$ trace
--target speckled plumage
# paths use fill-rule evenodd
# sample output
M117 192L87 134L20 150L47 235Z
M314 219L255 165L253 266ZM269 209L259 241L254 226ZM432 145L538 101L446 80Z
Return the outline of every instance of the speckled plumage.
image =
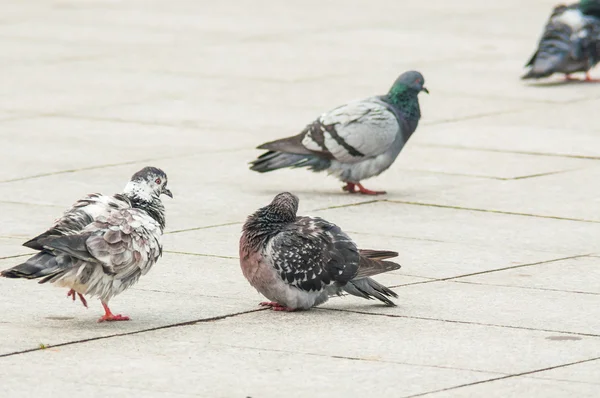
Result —
M567 75L578 72L587 72L600 62L600 0L586 0L568 6L560 5L555 7L545 27L536 51L526 65L529 69L522 79L536 79L548 77L555 73L563 73Z
M257 148L268 150L251 163L251 169L262 173L288 167L292 168L306 167L315 172L326 171L346 183L359 184L362 180L378 175L391 166L408 140L416 129L421 116L418 95L421 91L429 92L424 87L424 78L419 72L409 71L400 75L387 94L348 103L323 114L308 126L298 135L262 144Z
M0 275L10 278L41 279L40 283L50 282L73 290L81 295L89 295L99 297L103 304L132 285L154 265L162 253L161 237L165 224L165 210L160 198L161 193L173 197L167 186L167 177L162 170L148 166L132 176L123 193L110 196L91 194L78 201L59 218L49 230L23 244L39 252L24 263L3 271Z
M384 260L398 255L394 252L382 251L360 251L353 241L336 225L321 218L311 217L297 217L298 198L290 193L281 193L275 197L272 203L260 209L249 217L244 225L240 245L240 263L244 275L255 288L269 299L288 309L306 309L324 302L331 296L340 294L344 291L363 298L376 298L389 305L395 305L388 297L397 297L394 292L372 280L369 276L400 268L398 264Z

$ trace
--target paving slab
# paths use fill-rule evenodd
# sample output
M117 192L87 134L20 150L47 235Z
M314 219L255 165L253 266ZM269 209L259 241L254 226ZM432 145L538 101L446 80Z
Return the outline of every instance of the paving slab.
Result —
M508 181L485 181L475 182L439 191L438 196L424 192L420 196L418 202L444 206L452 206L493 211L513 212L544 217L553 217L595 222L600 222L600 213L597 209L600 204L600 195L598 195L597 185L588 181L595 181L600 175L600 167L593 167L584 169L540 176L533 179L527 179Z
M346 230L388 236L414 237L424 239L441 240L446 242L469 243L484 246L501 247L505 250L533 250L574 255L591 254L597 252L594 236L600 232L600 226L596 223L589 223L566 220L456 209L389 201L372 203L354 207L351 215L334 208L321 211L319 215L339 225L343 225ZM385 226L375 223L367 223L372 214L379 214L390 220Z
M0 363L3 396L199 396L204 397L357 396L499 396L530 397L597 396L600 345L598 260L600 125L593 116L600 105L597 84L562 83L560 75L539 83L519 80L555 1L547 0L488 2L435 0L322 2L148 0L112 1L7 1L0 16L0 46L3 50L0 91L0 269L17 264L32 252L20 244L43 231L73 202L89 192L119 193L132 173L149 164L165 169L175 198L166 201L167 225L163 258L137 285L110 301L114 310L133 317L129 323L97 324L102 308L93 297L88 310L66 298L66 291L25 280L1 280ZM246 217L284 190L300 196L300 213L323 217L340 225L361 247L397 250L402 269L374 277L398 293L397 308L349 296L337 297L311 311L281 314L257 307L263 297L244 280L237 257L240 228ZM248 170L248 162L261 153L254 147L263 142L295 134L322 112L350 100L384 93L402 70L421 70L431 95L421 95L422 121L395 164L382 175L364 183L368 188L388 190L386 197L346 195L337 179L303 170L288 170L261 175Z
M553 380L539 380L528 377L516 377L516 378L494 381L487 383L468 386L458 389L450 389L442 392L426 394L425 396L434 398L443 397L471 397L475 396L498 397L504 397L509 396L516 397L541 396L551 398L557 398L575 395L579 397L592 398L597 396L598 384L590 384L576 383Z
M456 281L468 283L492 284L502 286L513 286L531 289L554 290L584 294L600 295L600 271L597 257L581 257L549 262L533 266L503 270L500 272L488 273L460 278Z

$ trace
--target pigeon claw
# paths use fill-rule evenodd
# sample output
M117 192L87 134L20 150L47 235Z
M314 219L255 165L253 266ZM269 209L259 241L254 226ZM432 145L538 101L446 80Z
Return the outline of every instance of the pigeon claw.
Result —
M585 77L584 81L589 82L600 82L600 79L594 78L591 77L589 73L590 72L587 72Z
M375 195L386 194L386 191L373 191L366 188L361 184L359 183L353 183L347 182L345 186L344 185L343 190L348 192L352 194L357 193L368 195Z
M108 306L105 302L102 302L105 311L105 315L104 315L98 320L99 324L100 322L109 321L107 322L116 321L128 321L131 319L127 316L124 316L119 314L115 315L113 314Z
M258 305L269 307L274 311L282 311L291 312L295 311L295 309L287 307L284 306L276 302L262 302Z
M67 297L72 297L72 301L76 301L76 297L79 297L80 300L84 306L84 307L88 308L87 302L84 296L81 294L72 289L68 292Z
M105 321L109 322L114 321L128 321L131 319L127 316L125 316L118 314L116 315L112 314L108 315L106 314L97 320L100 323Z

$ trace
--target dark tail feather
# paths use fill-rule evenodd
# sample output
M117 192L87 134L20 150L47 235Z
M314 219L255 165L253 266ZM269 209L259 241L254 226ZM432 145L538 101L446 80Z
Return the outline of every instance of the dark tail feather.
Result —
M401 268L401 265L391 261L382 261L377 257L386 258L390 258L392 253L396 256L398 254L394 252L385 252L371 251L370 255L375 257L374 258L370 258L361 253L358 272L354 277L355 279L359 279L395 270Z
M352 280L342 287L344 291L350 294L367 299L377 299L390 306L397 306L389 297L397 298L398 296L395 292L372 279L367 277L368 278L363 278Z
M536 79L541 78L548 77L557 72L556 68L563 62L563 56L561 55L548 58L540 58L545 54L540 54L536 59L530 69L526 74L520 78L524 80L529 79Z
M20 278L35 279L55 274L61 271L62 267L59 265L55 256L46 252L41 252L30 258L25 262L9 269L0 272L0 276L8 278Z
M297 154L272 151L268 151L257 158L257 159L250 163L251 165L250 169L262 173L290 167L290 168L307 167L314 171L321 171L327 169L330 164L329 160L320 158L313 155Z
M374 250L366 249L360 249L359 251L360 255L374 260L383 260L396 257L398 256L398 253L393 251Z

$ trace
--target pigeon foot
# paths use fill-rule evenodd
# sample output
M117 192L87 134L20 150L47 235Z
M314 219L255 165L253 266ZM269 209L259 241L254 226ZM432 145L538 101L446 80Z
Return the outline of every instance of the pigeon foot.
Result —
M587 72L585 77L584 81L589 82L600 82L600 79L596 78L592 78L589 73L590 72Z
M258 305L263 306L270 307L272 310L277 311L281 311L292 312L296 310L282 305L276 302L262 302Z
M375 195L386 194L386 191L373 191L366 188L361 184L359 183L353 183L347 182L345 186L344 185L343 190L353 194L354 193L359 193L367 195Z
M67 297L72 297L72 301L76 301L76 297L78 296L84 306L84 307L88 308L87 302L84 296L81 294L72 289L68 292Z
M128 321L131 319L127 316L125 316L118 314L116 315L112 314L111 310L110 309L106 303L102 302L102 304L105 310L105 315L104 315L98 320L99 324L100 322L109 321L107 322L116 321Z

